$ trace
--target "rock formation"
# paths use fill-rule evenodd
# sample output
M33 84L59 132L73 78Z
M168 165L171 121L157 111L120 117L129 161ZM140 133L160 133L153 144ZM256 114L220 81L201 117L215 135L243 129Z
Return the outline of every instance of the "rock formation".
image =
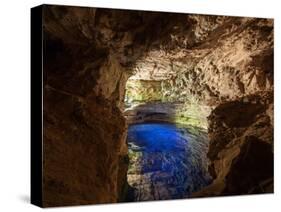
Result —
M191 115L196 114L195 119L201 119L196 123L208 129L210 144L208 153L210 173L215 182L193 196L223 195L273 192L273 20L269 19L197 15L76 7L52 6L45 5L44 10L44 157L43 202L44 206L51 206L114 202L121 201L127 186L126 175L128 162L126 141L127 125L123 112L126 107L124 103L127 80L141 82L151 87L142 93L144 97L166 103L168 111L172 111L175 102L180 104L180 117L189 118L190 108L202 108Z

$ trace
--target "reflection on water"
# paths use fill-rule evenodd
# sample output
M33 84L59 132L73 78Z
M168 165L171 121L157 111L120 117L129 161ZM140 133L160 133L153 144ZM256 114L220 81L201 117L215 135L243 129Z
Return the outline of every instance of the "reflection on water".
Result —
M211 179L207 171L207 162L206 155L208 147L208 142L206 132L200 130L194 127L164 123L144 123L129 126L127 140L129 148L129 155L130 161L128 173L128 182L134 191L129 195L133 195L132 199L135 201L175 199L189 197L191 193L199 190L210 183Z

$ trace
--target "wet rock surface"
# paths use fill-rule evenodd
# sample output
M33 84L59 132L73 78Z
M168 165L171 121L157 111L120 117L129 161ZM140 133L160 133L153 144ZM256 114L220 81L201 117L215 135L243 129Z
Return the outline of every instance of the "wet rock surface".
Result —
M166 123L144 123L142 124L135 124L129 126L127 139L129 151L129 156L130 160L128 172L128 183L133 188L133 192L129 193L128 199L133 199L133 201L162 200L175 199L189 197L191 193L199 190L212 182L207 170L207 159L206 155L208 148L208 142L206 132L200 129L184 125L177 125Z

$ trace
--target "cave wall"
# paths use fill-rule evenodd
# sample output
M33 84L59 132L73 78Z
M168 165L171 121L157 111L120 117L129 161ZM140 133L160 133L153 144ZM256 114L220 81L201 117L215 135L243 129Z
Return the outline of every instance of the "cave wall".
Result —
M45 5L44 10L44 156L43 202L44 206L51 206L113 202L122 201L120 197L126 186L127 156L126 134L127 124L123 115L125 88L127 78L158 81L166 81L162 85L171 102L179 99L188 106L195 103L207 108L209 112L209 134L211 143L208 156L210 160L210 172L215 177L214 185L205 189L204 194L213 195L245 193L256 190L257 184L265 182L269 191L273 184L272 174L268 168L266 176L259 176L252 181L251 174L239 175L240 171L252 166L251 162L243 163L244 158L260 158L254 153L258 151L266 160L265 165L270 164L273 148L273 27L273 20L265 19L177 14L167 13L57 6ZM251 111L248 123L240 123L237 118L225 123L224 110L228 111L227 115L234 116L239 112L241 119ZM246 187L236 180L245 176L249 182ZM222 138L222 133L226 128L228 133ZM232 125L237 121L242 125ZM235 152L230 157L228 151ZM243 187L247 190L234 190ZM254 167L253 174L259 169Z
M88 67L82 60L77 62L82 66L79 73L75 67L70 67L66 70L70 72L74 69L74 73L66 73L66 75L60 75L50 70L58 71L58 69L45 65L48 72L44 79L44 144L43 148L44 152L44 205L48 206L61 205L81 204L115 202L118 197L118 189L117 184L118 176L126 177L126 171L123 170L123 175L117 171L121 166L119 160L126 156L126 147L125 143L126 129L125 118L118 107L119 103L119 89L123 89L121 80L118 84L113 84L111 88L103 87L107 93L99 87L99 83L89 77L97 70ZM100 71L107 67L107 72L116 74L115 70L107 62L101 65ZM87 85L88 82L89 90L85 88L85 92L81 92L81 85ZM56 60L51 62L47 56L46 63L51 64L56 64ZM68 83L62 83L73 79L68 88ZM58 61L66 60L66 64L70 58L65 58ZM103 95L97 94L94 91L103 92ZM73 48L69 46L63 48L71 49ZM120 79L123 79L120 73ZM86 71L85 75L82 73Z
M233 101L229 101L221 104L214 109L209 117L209 135L210 143L208 155L210 162L209 167L209 171L215 180L211 185L194 194L194 197L205 196L230 195L264 193L273 193L273 175L273 125L271 118L268 114L268 110L272 110L273 97L271 93L267 93L261 96L255 95L240 98Z
M127 77L123 68L113 55L109 54L109 49L91 37L93 32L89 32L92 20L95 16L95 9L64 7L46 6L44 10L44 57L44 149L43 206L53 206L117 202L126 181L127 164L126 125L125 120L121 111L124 96L125 84Z
M125 109L124 114L128 124L138 123L152 121L156 121L178 123L195 126L204 129L208 128L207 117L210 112L210 107L199 103L194 97L190 95L189 98L183 97L182 93L177 92L173 93L172 90L179 90L178 88L174 87L169 78L165 79L149 80L135 79L134 75L127 80L126 87Z

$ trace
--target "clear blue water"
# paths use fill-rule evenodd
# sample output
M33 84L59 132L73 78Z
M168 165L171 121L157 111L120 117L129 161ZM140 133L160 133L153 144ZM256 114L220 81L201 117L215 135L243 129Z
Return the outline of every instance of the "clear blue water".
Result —
M199 190L209 184L211 180L207 170L207 160L206 155L208 148L208 142L206 132L189 126L169 124L170 123L144 123L129 126L127 139L129 150L130 164L128 174L128 182L134 189L134 201L151 200L170 199L187 198L194 192Z
M174 125L168 124L164 124L148 123L146 124L139 124L130 126L129 131L129 141L133 142L134 143L138 146L144 148L147 153L152 152L160 152L175 151L179 151L184 150L184 146L182 145L184 137L178 132L176 126Z

